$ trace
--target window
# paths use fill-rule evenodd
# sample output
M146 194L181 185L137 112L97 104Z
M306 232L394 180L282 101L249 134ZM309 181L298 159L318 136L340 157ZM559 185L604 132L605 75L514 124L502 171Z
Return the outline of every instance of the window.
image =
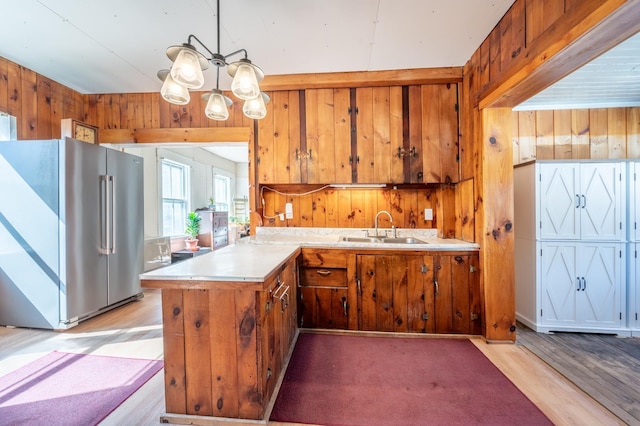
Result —
M230 178L226 176L220 175L214 175L214 191L216 207L216 210L224 211L228 211L231 203Z
M188 175L189 167L185 165L167 160L162 160L161 174L162 176L162 198L163 236L167 236L184 235L185 223L188 207Z

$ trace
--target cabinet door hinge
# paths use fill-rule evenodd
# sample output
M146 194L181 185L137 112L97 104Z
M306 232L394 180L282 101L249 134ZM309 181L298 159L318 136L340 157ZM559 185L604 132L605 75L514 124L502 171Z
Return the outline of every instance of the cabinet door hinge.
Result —
M428 313L423 313L422 318L425 322L426 321L430 318L429 317Z
M458 154L456 154L456 162L460 162L460 155Z
M620 249L619 253L619 257L622 258L622 252Z
M472 273L476 272L476 267L474 265L470 265L470 266L469 270L471 274Z
M622 230L622 222L620 222L619 225L620 230Z
M622 314L620 311L619 315L619 319L622 320Z
M257 157L256 162L257 165L259 165L261 160L260 161L260 157Z
M422 265L421 268L421 273L426 274L424 273L428 272L428 267L426 265Z
M479 319L479 315L475 313L472 312L470 315L470 320L473 321L477 320Z
M459 104L455 104L454 108L456 112L459 112Z
M542 249L540 249L540 255L542 258Z
M541 308L540 313L541 318L543 315L543 311Z

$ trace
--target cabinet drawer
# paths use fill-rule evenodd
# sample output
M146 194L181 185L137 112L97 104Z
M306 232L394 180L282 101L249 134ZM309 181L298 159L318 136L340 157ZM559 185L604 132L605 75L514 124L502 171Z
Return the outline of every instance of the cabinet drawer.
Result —
M347 269L327 268L304 268L300 268L300 286L313 286L336 287L347 287Z
M345 251L330 249L302 249L302 261L301 266L306 267L331 268L347 268L347 257Z

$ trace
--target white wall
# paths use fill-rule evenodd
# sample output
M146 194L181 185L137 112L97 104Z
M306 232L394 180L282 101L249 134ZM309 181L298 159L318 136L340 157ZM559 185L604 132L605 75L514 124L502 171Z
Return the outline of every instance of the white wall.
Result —
M159 164L163 158L190 166L191 170L191 196L189 210L194 210L200 207L206 207L209 203L209 197L213 196L213 178L217 173L231 178L232 197L239 197L248 196L248 163L235 163L218 156L208 151L198 148L161 148L149 147L147 148L125 148L124 151L143 157L144 163L144 230L145 238L153 238L161 235L161 220L159 216L161 199L161 191L159 179Z

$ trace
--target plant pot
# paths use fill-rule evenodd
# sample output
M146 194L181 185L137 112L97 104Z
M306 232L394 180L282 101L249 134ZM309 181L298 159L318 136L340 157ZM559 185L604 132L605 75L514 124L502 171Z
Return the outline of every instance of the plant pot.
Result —
M189 250L194 251L198 251L199 249L198 245L198 241L197 239L193 239L187 238L185 241L186 249Z

